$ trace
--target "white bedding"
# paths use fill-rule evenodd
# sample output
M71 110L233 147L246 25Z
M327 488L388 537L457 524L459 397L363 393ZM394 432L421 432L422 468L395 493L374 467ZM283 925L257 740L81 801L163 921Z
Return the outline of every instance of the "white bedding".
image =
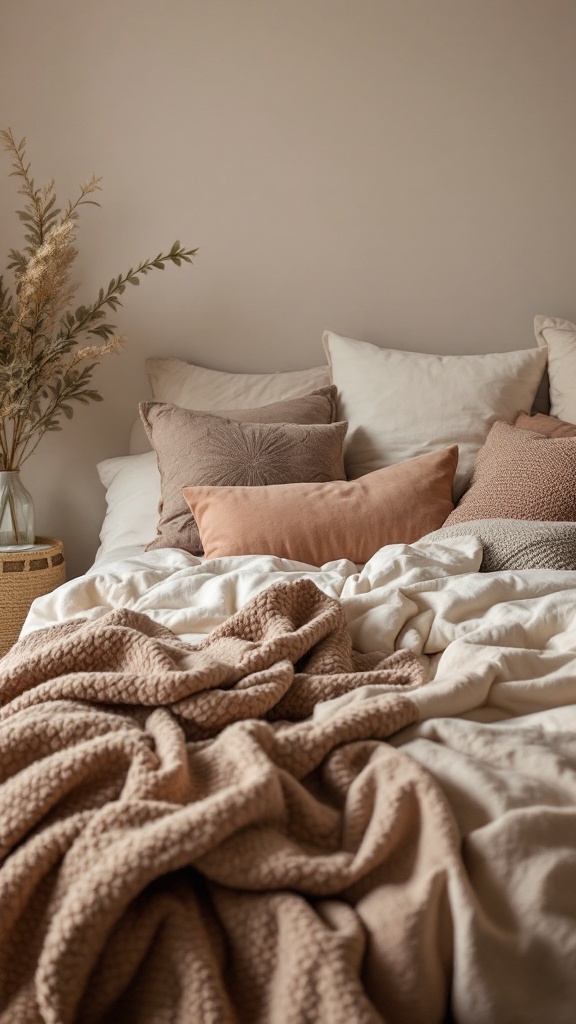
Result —
M23 633L73 617L95 618L120 606L142 612L193 643L242 607L252 597L276 581L312 578L320 589L341 601L355 648L362 651L408 649L418 656L428 671L429 683L417 696L422 718L464 714L494 719L576 702L576 572L538 571L478 573L483 551L476 537L452 537L449 544L423 540L411 545L392 545L382 548L361 569L345 559L329 563L320 568L269 556L241 556L206 561L174 548L145 552L140 548L122 549L99 561L87 573L34 602L24 625ZM371 694L367 687L349 700Z
M464 872L449 894L456 947L451 1011L457 1024L512 1024L550 1020L557 1024L572 1022L576 1003L576 571L478 572L483 552L477 538L457 537L448 544L426 541L383 548L361 569L346 561L331 562L320 569L271 557L240 557L205 562L181 551L126 549L98 562L86 575L35 601L24 627L24 633L75 616L97 617L119 606L142 612L194 642L275 581L311 577L322 590L341 601L355 647L361 651L409 648L427 668L428 683L409 695L418 704L421 721L397 734L391 740L428 770L448 798L461 835ZM320 706L315 714L326 717L347 701L365 699L372 691L368 687Z

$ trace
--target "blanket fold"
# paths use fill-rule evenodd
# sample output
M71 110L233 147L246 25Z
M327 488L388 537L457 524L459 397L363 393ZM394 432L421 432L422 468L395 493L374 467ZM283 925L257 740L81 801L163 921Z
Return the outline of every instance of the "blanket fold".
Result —
M300 719L309 715L317 703L371 682L407 690L421 686L425 680L424 670L411 653L405 651L364 654L354 652L341 606L307 578L291 583L278 583L263 591L197 645L187 644L143 614L128 610L115 610L94 621L73 620L31 633L14 646L2 663L2 704L11 703L0 715L12 714L33 704L60 699L91 701L105 705L170 706L184 723L188 737L200 738L213 735L232 721L268 715L278 718Z

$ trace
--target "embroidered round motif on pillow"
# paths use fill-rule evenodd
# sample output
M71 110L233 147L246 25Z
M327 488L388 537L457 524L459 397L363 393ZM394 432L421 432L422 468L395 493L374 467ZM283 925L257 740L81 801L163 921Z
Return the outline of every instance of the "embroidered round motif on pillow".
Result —
M196 522L182 494L183 487L190 485L246 486L345 479L343 445L348 423L241 422L215 415L200 413L163 403L141 403L140 411L145 428L156 453L161 481L161 497L156 538L147 546L147 550L170 547L180 548L196 555L202 554L203 550Z

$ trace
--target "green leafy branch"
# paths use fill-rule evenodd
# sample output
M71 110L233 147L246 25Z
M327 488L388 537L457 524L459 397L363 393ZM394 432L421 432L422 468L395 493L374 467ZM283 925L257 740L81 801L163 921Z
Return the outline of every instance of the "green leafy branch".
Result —
M98 336L106 340L115 334L116 325L100 322L106 318L106 306L115 311L123 304L119 296L125 292L127 284L138 286L140 284L139 275L145 275L152 269L164 270L168 262L179 266L184 262L191 263L197 249L187 250L176 240L167 254L160 253L153 259L141 262L136 268L132 268L125 274L111 280L106 291L101 287L97 301L91 306L79 306L74 313L68 312L64 318L65 324L58 336L65 342L73 342L79 333Z

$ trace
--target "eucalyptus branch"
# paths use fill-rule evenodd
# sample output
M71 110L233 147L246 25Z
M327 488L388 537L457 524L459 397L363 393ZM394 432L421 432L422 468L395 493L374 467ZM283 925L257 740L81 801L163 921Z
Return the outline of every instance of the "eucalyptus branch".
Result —
M67 314L63 321L62 329L58 336L67 341L71 340L81 333L94 334L107 337L117 329L112 325L101 325L95 329L90 326L99 319L103 308L107 306L115 310L124 303L117 297L124 293L126 284L139 285L139 275L145 275L152 269L163 269L169 261L180 267L182 261L190 263L198 249L186 250L176 241L168 254L160 254L151 260L144 261L135 268L131 268L127 273L111 280L106 293L101 287L97 301L91 307L81 306L72 314Z
M47 431L60 430L59 419L64 413L68 419L72 418L72 411L65 411L71 407L62 405L62 399L54 397L50 405L46 407L41 418L35 423L34 428L23 434L19 442L19 448L18 469L32 454ZM101 396L95 393L91 396L92 400L101 401ZM71 401L75 396L70 396ZM28 447L32 441L32 447ZM80 397L75 399L81 401Z

